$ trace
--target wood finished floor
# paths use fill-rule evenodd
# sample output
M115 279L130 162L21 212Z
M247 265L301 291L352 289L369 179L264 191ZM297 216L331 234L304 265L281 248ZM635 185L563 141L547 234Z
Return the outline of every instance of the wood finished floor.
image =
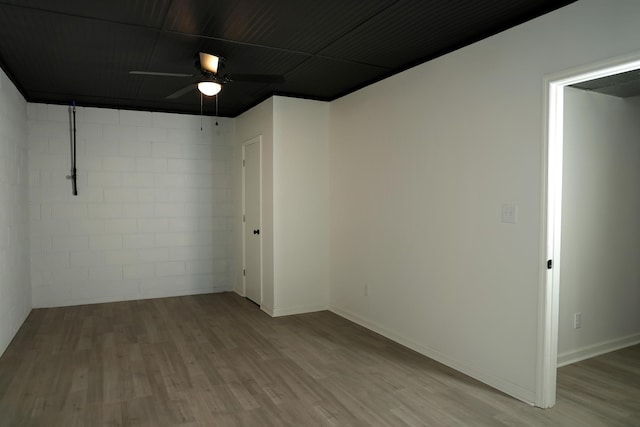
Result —
M0 426L416 426L640 426L640 345L559 369L558 404L550 411L528 406L489 387L326 311L271 319L256 306L232 293L34 310L0 360Z

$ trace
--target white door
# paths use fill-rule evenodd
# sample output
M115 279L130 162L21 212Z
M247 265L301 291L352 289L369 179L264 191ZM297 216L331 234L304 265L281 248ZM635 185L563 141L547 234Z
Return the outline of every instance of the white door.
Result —
M261 304L262 300L261 265L261 152L261 136L243 144L243 180L244 232L244 278L245 296L257 304Z

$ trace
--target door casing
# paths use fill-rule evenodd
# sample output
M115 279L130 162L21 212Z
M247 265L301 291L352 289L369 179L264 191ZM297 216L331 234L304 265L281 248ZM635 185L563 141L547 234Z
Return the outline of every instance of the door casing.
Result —
M561 265L561 224L564 115L564 87L578 83L629 71L640 68L640 52L634 54L612 59L546 76L544 80L544 106L545 110L542 179L540 253L540 275L538 322L536 397L535 405L542 408L554 407L556 401L557 358L558 336L559 296ZM551 259L552 268L547 268L547 263Z

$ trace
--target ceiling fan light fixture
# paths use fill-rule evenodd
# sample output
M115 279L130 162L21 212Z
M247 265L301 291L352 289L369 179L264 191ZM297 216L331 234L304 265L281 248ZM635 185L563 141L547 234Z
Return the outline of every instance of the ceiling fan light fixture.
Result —
M204 95L207 96L213 96L219 93L221 89L221 85L219 83L210 81L201 81L203 82L199 82L197 86L199 91Z
M211 54L200 52L199 54L201 67L205 70L216 75L218 71L219 61L219 57Z

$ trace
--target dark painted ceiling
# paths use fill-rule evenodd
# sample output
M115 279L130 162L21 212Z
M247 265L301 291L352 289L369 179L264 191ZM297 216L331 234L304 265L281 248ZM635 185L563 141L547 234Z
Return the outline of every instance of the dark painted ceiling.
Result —
M234 117L274 94L329 101L401 71L449 52L568 4L574 0L201 0L0 0L0 64L28 101L67 104L75 100L78 105L200 114L200 95L195 89L179 99L164 99L168 95L196 81L197 77L170 77L131 75L132 70L191 74L195 72L194 59L200 51L225 57L225 67L219 74L272 74L284 76L284 83L231 82L224 85L218 100L219 116ZM206 98L204 102L204 115L215 115L215 100Z

